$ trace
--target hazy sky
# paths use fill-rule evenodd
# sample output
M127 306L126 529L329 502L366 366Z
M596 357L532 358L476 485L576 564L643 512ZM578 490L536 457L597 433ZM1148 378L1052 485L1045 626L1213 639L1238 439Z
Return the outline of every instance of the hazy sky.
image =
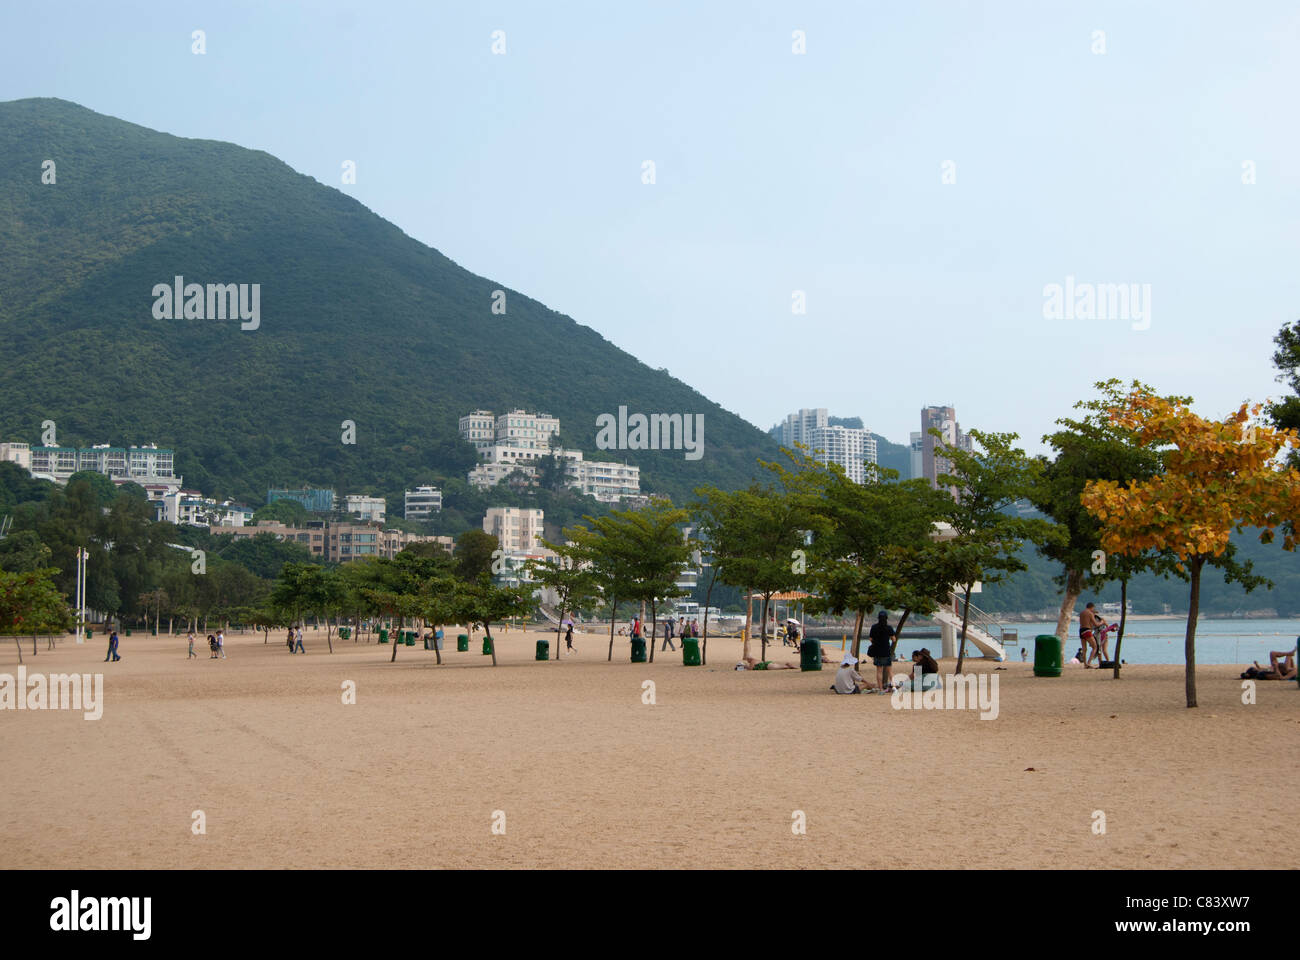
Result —
M282 3L0 3L0 99L54 95L157 130L262 149L346 193L467 268L535 297L765 428L799 407L824 406L903 443L926 403L954 403L963 427L1018 431L1031 446L1101 378L1142 378L1164 392L1194 395L1199 411L1222 416L1244 399L1277 396L1270 340L1282 324L1300 318L1300 4L1293 2L769 2ZM1079 283L1150 284L1149 319L1044 319L1045 285ZM341 185L342 161L356 161L357 184ZM191 53L193 30L206 31L206 54ZM792 314L793 291L806 292L806 315ZM505 55L491 52L495 30L505 31ZM806 53L793 53L793 31L804 31ZM655 162L655 183L642 183L645 160Z

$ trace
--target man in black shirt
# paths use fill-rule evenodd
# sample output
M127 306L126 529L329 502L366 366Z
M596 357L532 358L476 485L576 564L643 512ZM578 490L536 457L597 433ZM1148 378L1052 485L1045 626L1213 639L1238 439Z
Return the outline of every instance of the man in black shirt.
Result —
M891 678L891 670L893 658L892 641L896 631L887 623L888 613L882 610L878 615L878 619L869 632L870 644L867 652L876 668L878 687L883 690L889 686Z

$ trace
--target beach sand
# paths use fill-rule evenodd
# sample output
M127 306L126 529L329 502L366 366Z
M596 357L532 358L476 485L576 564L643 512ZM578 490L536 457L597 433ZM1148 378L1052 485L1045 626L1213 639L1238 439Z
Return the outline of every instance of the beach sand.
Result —
M1034 678L1029 664L1009 662L999 676L999 716L985 721L974 711L903 711L884 696L836 697L827 690L834 672L734 672L740 641L710 640L708 667L684 668L679 653L658 654L656 664L629 664L626 638L615 637L614 663L606 663L608 636L576 634L577 655L557 663L533 660L536 632L500 632L496 669L474 636L469 654L445 649L443 667L420 646L400 648L338 640L328 655L324 634L308 630L306 655L290 656L279 633L230 636L227 661L210 661L205 642L187 662L184 637L122 637L122 662L104 664L104 639L23 653L28 672L103 672L104 716L91 722L75 711L0 711L0 748L5 761L0 860L4 868L465 867L1086 867L1294 867L1287 845L1260 841L1271 828L1291 822L1299 779L1300 696L1294 684L1260 683L1255 705L1242 705L1238 667L1210 666L1199 670L1200 709L1184 708L1183 667L1129 665L1118 683L1108 673L1067 666L1062 678ZM17 653L10 638L0 648L0 672L16 674ZM356 704L343 704L343 682L355 682ZM642 703L645 680L654 680L656 704ZM194 811L204 812L206 835L192 833ZM792 832L795 810L806 818L806 834ZM1105 834L1094 833L1095 810L1105 812ZM976 660L970 669L989 673L997 665Z

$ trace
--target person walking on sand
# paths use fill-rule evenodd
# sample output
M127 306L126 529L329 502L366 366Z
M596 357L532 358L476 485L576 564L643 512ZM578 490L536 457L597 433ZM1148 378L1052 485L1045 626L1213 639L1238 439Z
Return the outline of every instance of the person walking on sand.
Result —
M665 630L663 642L661 646L661 652L668 650L676 651L676 647L673 642L674 626L672 619L668 618L665 622L664 629Z
M565 622L566 631L565 631L564 638L567 652L575 652L572 639L573 629L573 623L571 619Z
M295 629L296 639L295 647L293 652L302 652L305 656L305 648L303 644L303 633L300 626Z
M294 653L295 639L294 627L289 627L287 633L286 644L292 655Z
M883 610L879 613L877 623L872 626L869 632L870 645L867 652L876 668L877 678L877 685L881 690L890 685L892 661L892 642L895 632L888 622L888 613Z
M226 659L226 656L224 652L224 632L219 628L216 635L217 647L221 659Z
M633 639L640 639L642 635L642 625L639 616L633 617L630 633L630 637Z
M195 635L191 629L188 634L188 652L187 659L194 658L197 656L194 649Z
M119 642L119 638L117 633L114 629L110 635L107 654L104 662L109 662L110 658L114 662L118 662L121 658L118 652Z

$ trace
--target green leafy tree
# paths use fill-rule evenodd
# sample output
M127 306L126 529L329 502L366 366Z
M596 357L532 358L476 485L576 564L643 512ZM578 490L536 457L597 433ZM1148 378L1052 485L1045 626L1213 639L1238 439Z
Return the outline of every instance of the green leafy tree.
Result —
M22 652L18 637L31 635L33 643L33 654L36 655L36 638L39 633L63 632L72 625L73 621L66 598L60 593L53 580L56 570L51 568L37 570L8 572L0 569L0 633L14 636L21 664Z
M1027 567L1019 552L1025 540L1044 542L1059 540L1062 535L1058 527L1039 518L1024 518L1009 512L1016 502L1026 498L1037 484L1041 465L1014 445L1017 434L970 431L970 435L983 451L965 450L947 444L936 428L929 430L936 438L936 454L948 461L948 472L938 477L939 486L955 486L958 491L942 518L955 534L950 557L960 574L956 582L964 590L961 633L956 673L963 672L971 590L977 581L995 582Z
M1038 544L1039 553L1063 567L1056 581L1064 590L1055 633L1064 645L1077 600L1086 586L1096 589L1116 578L1121 584L1121 622L1115 657L1115 677L1119 675L1119 657L1126 620L1128 583L1135 574L1160 566L1160 554L1149 551L1110 560L1100 548L1102 527L1080 500L1088 481L1109 480L1124 486L1152 478L1161 471L1160 453L1138 443L1135 433L1112 422L1106 411L1122 402L1125 392L1115 378L1095 384L1102 398L1078 403L1074 407L1088 411L1081 419L1063 418L1056 421L1060 429L1042 438L1056 453L1052 460L1041 459L1036 481L1028 494L1031 503L1057 524L1062 538ZM1135 381L1133 388L1144 387Z
M531 579L542 587L553 590L557 598L557 617L554 659L560 660L561 634L565 613L570 612L600 596L597 575L592 566L592 560L579 537L590 532L585 527L564 530L565 543L543 541L543 545L555 553L555 557L542 560L531 559L524 566Z

